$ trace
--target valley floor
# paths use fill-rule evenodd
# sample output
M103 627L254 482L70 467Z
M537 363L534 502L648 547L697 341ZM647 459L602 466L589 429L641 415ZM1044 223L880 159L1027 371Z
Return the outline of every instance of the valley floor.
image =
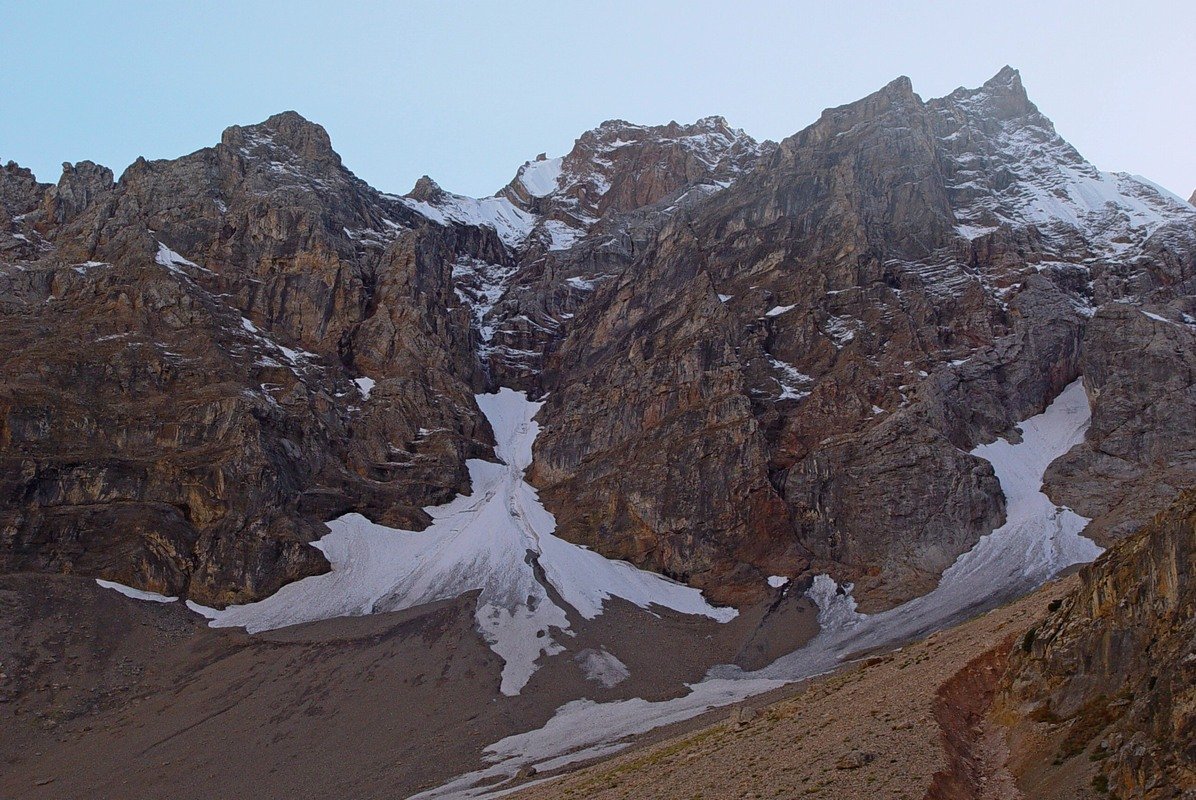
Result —
M549 718L561 697L580 691L562 673L545 670L535 680L563 684L557 691L497 700L494 655L472 631L473 596L403 612L326 621L250 637L238 631L213 630L179 604L138 603L77 578L9 575L0 582L4 627L0 641L4 693L0 700L0 796L15 798L131 797L184 799L242 795L264 798L397 798L431 787L473 765L480 748L519 725ZM727 723L728 708L643 736L622 754L516 794L528 800L551 798L908 798L920 800L946 764L940 694L968 662L1020 637L1075 580L1065 577L1020 600L895 651L879 653L822 677L798 683L746 702L759 710L748 724ZM657 698L669 696L679 674L656 688ZM625 692L651 694L651 688L639 683ZM691 675L704 667L694 654ZM458 702L443 702L451 690ZM677 630L678 640L695 632ZM519 780L543 781L545 774Z
M564 639L565 650L535 672L526 692L509 698L499 691L503 664L476 629L477 592L407 610L325 620L249 635L240 629L214 628L181 603L135 600L80 577L13 573L0 576L0 798L166 798L182 800L243 796L258 798L400 798L438 786L456 775L479 768L483 747L504 737L547 722L559 706L581 695L607 702L639 697L662 701L684 693L684 683L698 681L712 664L733 661L767 609L749 610L727 624L661 609L655 615L614 597L602 615ZM610 687L593 678L584 658L611 641L631 675ZM804 600L789 611L816 629L814 609ZM788 650L801 642L784 640L772 644ZM750 657L770 659L763 649Z

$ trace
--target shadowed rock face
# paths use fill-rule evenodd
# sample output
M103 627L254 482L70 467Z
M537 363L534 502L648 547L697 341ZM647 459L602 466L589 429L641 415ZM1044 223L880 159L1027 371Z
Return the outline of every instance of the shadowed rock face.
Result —
M1046 726L1048 741L1058 752L1043 751L1039 757L1054 758L1056 766L1092 753L1109 794L1127 798L1171 797L1196 787L1196 577L1196 492L1186 491L1139 532L1121 542L1081 573L1081 583L1014 653L998 700L997 713L1016 726L1033 727L1026 717Z
M407 197L379 194L344 168L322 128L291 112L225 132L219 144L173 161L136 161L114 184L110 170L84 161L47 186L13 163L0 170L0 492L0 568L86 572L214 604L256 598L326 565L310 543L330 517L355 509L384 524L421 527L423 508L468 489L465 458L489 453L490 435L471 394L505 384L546 396L531 477L566 538L704 587L718 601L761 600L768 575L825 571L854 584L866 610L893 604L931 589L943 569L1003 519L1003 496L988 464L967 453L1037 411L1082 373L1094 408L1091 437L1048 473L1048 491L1096 520L1094 532L1108 541L1137 526L1196 474L1191 355L1196 312L1196 211L1137 180L1099 172L1059 137L1008 67L983 86L924 102L903 77L858 102L834 109L781 144L758 143L715 116L689 125L641 126L614 120L582 135L566 157L531 161L494 198L460 198L423 179Z

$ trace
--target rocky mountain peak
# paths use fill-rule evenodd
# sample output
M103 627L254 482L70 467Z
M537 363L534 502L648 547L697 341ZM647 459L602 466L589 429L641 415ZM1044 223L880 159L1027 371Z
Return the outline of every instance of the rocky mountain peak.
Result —
M260 123L248 126L231 126L223 132L221 142L223 146L240 151L243 155L285 162L296 158L303 162L340 164L340 157L332 148L330 137L323 127L306 119L295 111L286 111L275 115Z
M907 76L902 75L895 78L883 87L875 94L893 99L909 100L915 98L916 94L914 93L911 79Z
M418 179L410 192L405 195L405 197L421 202L434 203L445 195L445 191L429 175L423 175Z
M1193 205L1196 205L1196 191L1194 191L1189 199L1189 203Z
M548 215L577 228L587 228L611 212L625 212L653 204L692 185L709 181L723 185L759 159L762 146L741 130L732 128L722 116L709 116L687 124L672 121L663 125L641 125L618 119L608 120L579 136L569 154L554 159L540 158L525 163L501 194L523 209Z
M795 147L818 145L849 131L858 134L863 129L876 125L901 128L908 127L907 123L896 123L897 117L906 117L920 112L923 106L921 99L914 93L910 79L904 76L900 76L871 94L854 102L824 110L818 121L801 131L785 139L781 144L781 150L792 151Z
M11 217L26 213L36 208L46 187L38 182L30 169L21 166L13 161L9 161L0 170L0 208L7 216Z
M995 75L978 88L972 89L960 87L940 101L965 107L973 114L997 122L1032 116L1039 125L1050 126L1050 122L1040 114L1036 106L1030 101L1018 71L1006 65Z

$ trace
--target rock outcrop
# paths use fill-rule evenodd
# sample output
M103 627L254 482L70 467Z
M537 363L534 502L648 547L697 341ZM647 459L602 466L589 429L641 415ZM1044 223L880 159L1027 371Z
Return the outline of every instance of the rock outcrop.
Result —
M1188 797L1196 788L1196 494L1188 490L1137 534L1119 543L1081 573L1080 586L1020 642L1014 653L994 710L997 719L1012 726L1012 763L1028 796L1039 796L1039 782L1047 786L1057 773L1084 770L1094 771L1089 784L1101 793L1122 798Z

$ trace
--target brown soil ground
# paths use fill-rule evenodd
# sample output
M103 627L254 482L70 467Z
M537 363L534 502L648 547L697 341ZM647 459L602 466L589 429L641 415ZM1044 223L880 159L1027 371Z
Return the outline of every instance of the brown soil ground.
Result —
M575 621L576 637L558 637L568 651L547 660L518 698L498 694L501 662L474 630L472 595L403 612L323 621L249 637L241 630L215 629L181 605L135 601L76 576L0 575L0 799L120 798L186 800L190 798L401 798L482 766L482 748L508 735L543 725L564 702L584 696L601 702L632 697L663 699L684 693L683 682L698 680L715 663L755 664L798 646L816 632L816 612L808 601L777 592L772 603L748 610L726 625L658 609L654 614L616 600L594 622ZM632 677L609 689L587 679L573 657L585 648L604 646L627 665Z
M1032 595L895 652L879 655L829 676L796 685L785 699L757 708L756 718L746 725L725 721L675 736L510 795L521 800L560 798L595 800L720 800L724 798L945 799L1017 797L1009 775L1003 771L1003 736L984 727L985 697L1003 660L1000 655L1046 612L1046 605L1072 588L1074 577L1053 582Z

